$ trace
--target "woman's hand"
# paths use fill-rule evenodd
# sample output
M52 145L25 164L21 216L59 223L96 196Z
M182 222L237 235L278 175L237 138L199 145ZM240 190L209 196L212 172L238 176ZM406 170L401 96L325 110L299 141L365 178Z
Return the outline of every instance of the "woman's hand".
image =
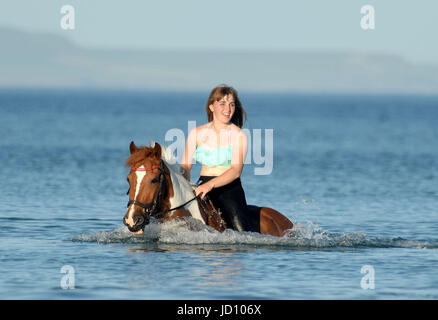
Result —
M202 193L201 199L203 199L207 193L211 191L213 189L214 185L213 185L210 180L209 182L204 183L198 186L195 190L195 195L197 196Z

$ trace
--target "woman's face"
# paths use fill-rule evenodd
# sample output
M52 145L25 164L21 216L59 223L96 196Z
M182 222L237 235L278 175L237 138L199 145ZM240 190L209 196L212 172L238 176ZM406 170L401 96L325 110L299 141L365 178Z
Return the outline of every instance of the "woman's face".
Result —
M212 104L209 107L213 114L213 119L214 119L223 123L227 124L230 122L233 115L235 111L235 103L234 98L231 94L223 97L218 101L216 101Z

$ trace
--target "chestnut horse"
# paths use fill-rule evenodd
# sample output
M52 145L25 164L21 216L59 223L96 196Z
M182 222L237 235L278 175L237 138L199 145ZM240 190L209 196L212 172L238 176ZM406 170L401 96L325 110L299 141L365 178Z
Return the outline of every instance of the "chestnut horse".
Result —
M139 148L132 141L130 147L130 155L126 161L126 166L132 168L127 177L130 188L128 192L129 196L128 209L122 221L132 233L142 233L145 226L150 223L150 218L154 217L160 221L188 217L195 218L219 231L224 231L227 227L216 209L208 199L208 195L202 200L194 195L194 190L191 184L179 172L175 159L172 159L173 155L169 154L165 148L156 143L151 147L144 146ZM276 236L283 236L294 224L286 217L274 209L249 205L248 207L256 230L261 233Z

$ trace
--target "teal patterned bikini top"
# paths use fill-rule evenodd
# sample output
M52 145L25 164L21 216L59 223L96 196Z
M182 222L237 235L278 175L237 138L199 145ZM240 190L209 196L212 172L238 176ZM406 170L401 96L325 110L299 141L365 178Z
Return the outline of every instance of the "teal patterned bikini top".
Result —
M210 148L206 148L200 145L198 145L195 151L194 155L194 159L201 163L202 165L211 167L216 166L231 166L232 152L231 140L230 129L230 124L228 128L229 142L229 146L227 147ZM200 140L201 142L205 134L210 127L212 123L212 121L204 132Z

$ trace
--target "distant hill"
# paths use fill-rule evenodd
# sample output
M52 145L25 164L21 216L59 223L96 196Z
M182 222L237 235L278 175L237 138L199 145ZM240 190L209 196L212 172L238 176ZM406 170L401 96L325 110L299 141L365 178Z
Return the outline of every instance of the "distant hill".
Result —
M291 51L287 52L257 51L201 51L125 50L95 49L82 47L58 35L29 33L12 29L0 28L0 87L50 87L182 90L208 90L218 83L228 83L242 90L318 92L341 93L438 93L438 65L415 65L396 55L353 52L317 52Z

